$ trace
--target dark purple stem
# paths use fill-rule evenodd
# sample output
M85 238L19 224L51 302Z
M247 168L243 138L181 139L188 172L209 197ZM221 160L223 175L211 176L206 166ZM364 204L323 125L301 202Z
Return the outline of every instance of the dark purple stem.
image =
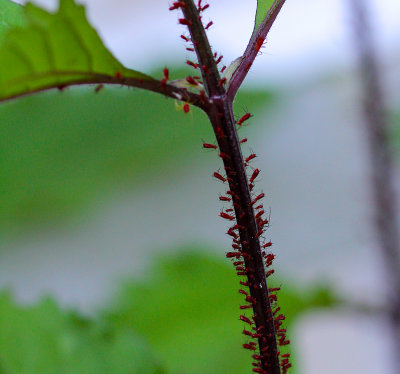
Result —
M185 18L179 22L188 27L197 56L207 94L206 99L207 103L205 110L213 127L229 185L229 193L232 199L241 245L241 253L244 263L244 272L247 277L247 284L252 301L252 307L254 315L248 326L252 324L249 328L256 336L259 350L258 357L259 370L266 374L281 374L276 337L275 322L270 302L263 257L259 238L260 232L255 216L249 184L232 108L233 101L236 91L231 91L231 97L227 96L216 65L197 7L192 0L183 0L185 6L181 7ZM283 3L281 0L281 4L275 6L267 26L261 25L256 35L263 35L276 17ZM250 51L248 46L247 54L254 59L258 51ZM235 79L238 88L244 78L244 74L241 80ZM255 44L251 44L254 50Z

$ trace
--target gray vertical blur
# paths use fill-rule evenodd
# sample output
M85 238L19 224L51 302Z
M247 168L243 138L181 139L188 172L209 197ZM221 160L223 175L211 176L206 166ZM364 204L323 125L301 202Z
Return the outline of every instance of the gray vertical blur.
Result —
M349 4L353 17L352 21L354 30L355 42L358 54L362 89L362 106L365 127L370 155L369 159L370 163L371 183L374 211L374 225L381 252L386 269L388 296L388 314L393 334L393 351L396 362L395 363L396 373L400 373L400 252L396 195L394 189L394 162L389 143L389 123L386 111L384 95L382 87L373 29L371 13L369 9L367 0L349 0Z

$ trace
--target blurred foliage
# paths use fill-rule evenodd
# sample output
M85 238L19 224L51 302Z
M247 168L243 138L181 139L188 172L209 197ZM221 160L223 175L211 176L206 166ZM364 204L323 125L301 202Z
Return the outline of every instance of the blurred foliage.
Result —
M244 325L239 320L239 305L243 303L243 296L238 293L239 281L232 266L224 258L208 254L205 249L190 248L186 250L160 256L142 279L126 282L118 294L115 305L104 308L99 317L82 317L77 312L63 311L52 299L46 299L34 306L20 306L7 294L0 294L0 374L95 374L161 374L165 373L182 374L214 374L227 373L240 374L248 373L251 366L250 353L241 347L247 338L241 333ZM290 335L290 326L304 313L316 307L333 307L338 301L331 290L317 288L302 290L285 283L278 295L282 311L286 316ZM269 286L276 286L280 282L275 280Z
M124 374L142 373L165 374L148 345L144 340L130 330L112 330L92 320L82 318L76 313L62 311L51 299L45 300L34 306L18 306L7 294L1 294L0 299L0 374L99 374L103 373Z
M93 87L70 88L64 92L48 92L5 103L0 105L0 172L2 179L0 186L0 225L4 232L19 226L44 221L58 221L77 211L110 187L144 184L153 176L163 175L163 170L174 162L186 160L201 148L201 139L212 142L214 137L205 115L195 108L186 116L180 108L182 104L155 94L123 88L106 87L96 94ZM238 97L237 108L239 117L245 108L253 112L260 107L266 108L272 101L272 94L268 91L244 92ZM188 72L181 69L171 69L172 78L185 76Z

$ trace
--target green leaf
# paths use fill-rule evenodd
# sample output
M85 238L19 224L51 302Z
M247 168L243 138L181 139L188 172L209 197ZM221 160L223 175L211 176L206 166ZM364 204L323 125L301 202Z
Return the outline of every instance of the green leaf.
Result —
M1 39L6 31L13 26L22 26L24 18L23 15L23 7L20 5L9 0L0 0L0 42L1 44Z
M254 34L262 22L265 18L274 1L275 0L257 0L257 8L256 12L255 23L253 33Z
M73 0L60 0L59 10L54 15L30 3L23 8L24 18L22 26L10 28L4 36L0 45L0 101L25 94L55 87L61 88L68 84L87 83L98 83L110 78L118 81L118 77L152 80L152 78L139 72L125 68L104 46L96 31L87 22L83 6L75 4Z

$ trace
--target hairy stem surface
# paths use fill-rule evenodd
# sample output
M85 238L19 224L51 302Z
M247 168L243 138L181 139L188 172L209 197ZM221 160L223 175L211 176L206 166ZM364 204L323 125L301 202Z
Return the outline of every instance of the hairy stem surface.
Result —
M245 267L247 274L250 295L255 301L253 306L255 327L254 331L259 334L258 340L261 358L261 367L269 374L279 374L280 370L274 320L269 299L269 295L263 258L258 234L259 230L255 218L249 186L237 132L231 104L221 101L214 104L207 113L212 124L218 143L228 180L233 202L237 224L239 225L239 233Z
M215 59L215 55L212 51L205 32L198 9L193 0L185 0L180 3L174 3L181 8L185 18L178 21L188 27L201 72L206 93L206 104L204 109L210 119L218 144L220 156L223 161L229 187L228 195L231 196L235 217L227 215L223 217L236 222L235 229L239 233L237 241L240 245L239 256L243 259L244 265L239 267L238 275L248 277L243 283L248 287L249 293L246 298L250 304L244 306L253 309L253 316L249 318L242 315L241 319L250 326L246 332L258 341L258 354L253 355L258 366L253 369L266 374L281 374L278 352L274 317L270 302L263 257L259 238L262 233L256 219L254 211L254 197L252 198L244 161L238 136L232 106L235 93L228 97L225 92L224 81L220 76ZM257 346L249 344L244 344L245 348L255 351ZM274 12L272 18L275 19L279 10ZM256 50L254 58L258 54Z

